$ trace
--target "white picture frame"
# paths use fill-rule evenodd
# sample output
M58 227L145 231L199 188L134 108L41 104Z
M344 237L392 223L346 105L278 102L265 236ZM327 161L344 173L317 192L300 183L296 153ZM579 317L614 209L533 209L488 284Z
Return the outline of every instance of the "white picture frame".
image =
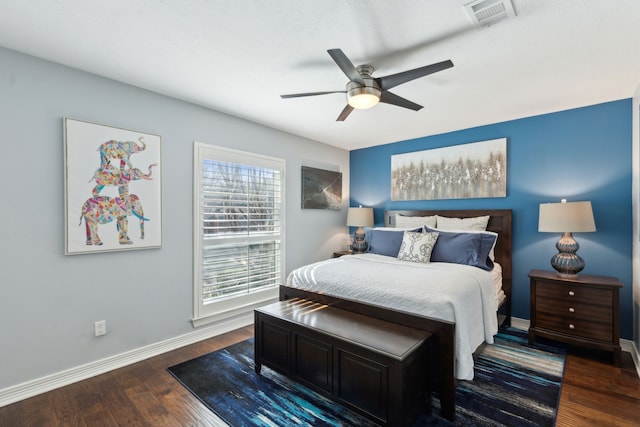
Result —
M161 136L113 127L64 117L63 122L64 135L65 217L65 255L157 248L162 246Z

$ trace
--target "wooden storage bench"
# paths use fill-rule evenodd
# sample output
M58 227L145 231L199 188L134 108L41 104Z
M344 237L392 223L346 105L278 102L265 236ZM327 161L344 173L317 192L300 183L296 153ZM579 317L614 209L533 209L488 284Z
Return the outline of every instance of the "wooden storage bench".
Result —
M428 408L430 401L430 332L425 331L355 313L302 299L290 299L272 304L255 310L255 369L259 374L263 364L302 383L381 424L397 426L408 425L415 415Z

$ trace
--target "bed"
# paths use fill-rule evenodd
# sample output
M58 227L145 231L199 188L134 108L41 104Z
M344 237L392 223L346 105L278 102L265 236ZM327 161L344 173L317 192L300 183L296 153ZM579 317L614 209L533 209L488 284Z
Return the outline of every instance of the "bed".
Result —
M486 231L497 233L492 257L501 269L501 286L489 293L489 276L495 277L488 268L482 269L465 265L445 265L441 261L427 265L398 261L394 257L377 254L353 255L300 267L290 274L285 285L280 286L280 299L303 298L428 331L434 334L437 351L432 370L439 374L435 386L439 389L442 414L451 420L455 406L455 379L469 380L473 378L473 351L484 341L491 342L498 324L509 324L511 312L511 225L512 215L510 210L393 210L384 212L384 228L394 227L396 218L405 223L407 217L427 217L436 215L451 218L471 218L489 216ZM427 302L417 301L424 296L411 293L417 279L424 280L424 274L434 275ZM468 292L448 283L459 282L457 274L468 276L473 284ZM404 279L390 286L383 285L394 281L393 275ZM466 313L472 313L467 320ZM491 301L490 295L497 299Z

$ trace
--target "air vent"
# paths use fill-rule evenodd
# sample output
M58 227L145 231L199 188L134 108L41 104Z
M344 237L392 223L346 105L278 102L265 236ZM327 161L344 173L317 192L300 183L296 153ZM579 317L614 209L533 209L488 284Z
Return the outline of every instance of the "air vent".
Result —
M506 18L516 16L511 0L475 0L464 4L465 9L473 24L478 28L492 25Z

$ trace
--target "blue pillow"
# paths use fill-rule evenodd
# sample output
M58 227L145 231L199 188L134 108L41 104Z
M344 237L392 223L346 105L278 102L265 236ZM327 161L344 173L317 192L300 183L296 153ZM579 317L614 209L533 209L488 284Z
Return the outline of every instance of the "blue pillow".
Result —
M384 230L372 229L367 232L367 239L369 246L367 252L386 256L397 257L401 246L405 230ZM414 230L408 230L415 232L421 232L422 228L421 227Z
M428 227L426 232L438 232L439 235L431 255L431 262L443 262L461 264L473 266L489 271L493 269L493 262L488 255L495 243L497 236L487 233L478 233L448 232L440 230L434 230Z

